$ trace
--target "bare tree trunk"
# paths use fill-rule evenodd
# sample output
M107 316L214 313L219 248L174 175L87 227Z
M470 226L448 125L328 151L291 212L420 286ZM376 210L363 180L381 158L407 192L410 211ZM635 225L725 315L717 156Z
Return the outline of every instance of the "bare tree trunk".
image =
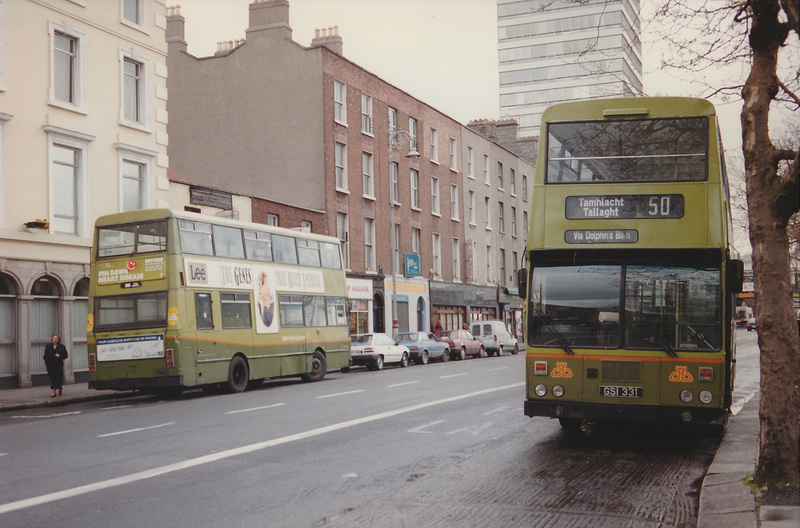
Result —
M793 177L794 167L781 177L778 161L785 160L785 153L775 148L769 137L769 117L770 105L780 89L777 74L777 54L791 27L778 21L779 0L750 0L752 68L743 90L744 105L741 116L751 240L755 283L758 341L761 352L761 401L760 413L761 427L759 459L755 477L757 482L765 484L781 481L800 485L800 347L796 322L792 306L789 258L789 244L786 230L789 218L797 210L798 192L797 178Z

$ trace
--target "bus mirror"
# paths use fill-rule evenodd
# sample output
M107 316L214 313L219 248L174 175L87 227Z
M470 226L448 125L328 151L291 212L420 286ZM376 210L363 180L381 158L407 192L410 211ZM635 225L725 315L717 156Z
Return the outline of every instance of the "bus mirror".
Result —
M737 259L732 259L728 261L726 273L729 293L736 294L743 292L744 272L744 261Z
M527 268L520 268L517 272L518 296L524 299L526 295L527 287Z

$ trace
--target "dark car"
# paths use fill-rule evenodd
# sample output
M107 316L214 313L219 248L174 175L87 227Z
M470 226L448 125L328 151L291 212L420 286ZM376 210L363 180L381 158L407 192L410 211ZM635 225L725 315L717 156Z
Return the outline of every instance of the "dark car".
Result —
M410 352L410 357L416 364L427 364L429 359L441 359L442 362L450 360L450 349L448 343L439 340L434 334L426 332L404 332L396 335L395 338L398 344L406 346Z
M474 357L486 357L486 352L485 347L482 341L476 338L468 330L448 330L436 332L436 337L447 343L450 348L452 357L456 359L465 359L468 355Z

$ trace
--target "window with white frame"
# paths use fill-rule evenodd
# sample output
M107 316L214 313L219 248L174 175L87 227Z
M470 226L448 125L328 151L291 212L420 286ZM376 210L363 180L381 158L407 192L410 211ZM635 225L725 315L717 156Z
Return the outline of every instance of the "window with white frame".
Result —
M460 280L461 273L460 252L460 240L456 238L452 238L452 271L454 280Z
M364 251L365 271L372 272L376 271L375 258L375 220L370 218L364 218Z
M517 221L516 219L517 215L516 211L516 207L512 206L511 207L511 235L514 237L518 236L517 235Z
M392 204L399 204L399 184L398 180L399 166L397 162L391 162L389 167L390 171L390 199Z
M138 26L142 26L144 19L144 0L122 0L121 6L122 10L122 19Z
M504 183L503 166L502 162L497 162L497 177L498 189L503 190L504 188Z
M493 278L492 257L492 249L491 245L486 245L486 276L487 282L491 282Z
M417 143L418 137L418 124L416 118L409 117L409 121L408 125L409 127L408 131L411 138L411 143L410 147L417 149L418 141Z
M411 208L416 209L420 209L419 192L419 172L414 169L410 169L410 174Z
M450 146L449 155L449 166L452 171L457 171L457 143L455 138L449 138L449 148Z
M151 173L153 160L158 156L158 152L149 150L117 142L116 147L119 153L120 175L121 185L120 210L127 211L148 208L150 203L149 190L151 178Z
M91 225L89 225L88 208L89 187L88 182L88 145L96 137L47 124L43 129L48 133L50 173L50 226L51 232L71 234L85 237L90 236Z
M366 134L371 135L373 134L373 100L372 96L364 93L362 93L361 98L362 105L361 106L361 131Z
M268 213L267 216L267 225L278 227L279 225L279 216L276 214Z
M412 228L411 235L411 246L412 252L418 254L420 253L421 235L421 230L418 228Z
M529 201L528 200L528 180L526 175L522 175L522 200L525 202Z
M147 60L125 50L121 50L120 57L122 68L122 103L121 116L123 123L143 126L147 126L147 99L146 95L147 77Z
M505 233L505 224L504 205L502 202L498 202L498 229L500 233Z
M485 197L485 205L484 209L485 215L485 228L487 229L491 229L491 214L490 199L489 197Z
M430 160L433 162L438 163L439 159L438 156L438 131L434 128L430 128Z
M505 249L500 249L499 260L499 270L500 284L504 287L506 284L506 279L505 272L506 268L505 261Z
M471 190L468 193L468 218L470 225L476 225L476 213L475 192Z
M362 152L362 163L363 195L370 198L374 197L374 186L373 163L373 154L366 152Z
M335 144L335 174L336 182L335 180L336 189L342 191L347 191L348 187L347 166L347 148L345 144L337 142Z
M484 155L483 158L484 162L483 165L484 183L488 185L490 185L490 167L489 169L490 164L489 157L488 155Z
M467 152L466 167L467 177L471 179L475 179L474 170L474 151L472 147L467 147Z
M516 195L516 178L515 169L511 168L509 170L509 183L510 191L512 195Z
M335 121L346 126L347 122L346 95L346 84L339 80L334 80L334 115Z
M388 107L388 117L389 133L392 134L396 132L398 124L398 114L396 109L392 107Z
M340 241L342 249L343 265L346 270L350 270L350 259L349 236L349 222L347 213L337 212L336 216L337 224L337 236Z
M431 210L432 214L439 215L440 213L440 194L439 179L435 177L431 177Z
M441 278L442 274L441 251L441 236L437 233L432 233L432 248L433 266L434 276L440 278Z
M70 28L51 22L49 27L51 42L51 62L49 104L84 111L84 80L83 64L85 35Z
M460 220L459 214L460 214L459 208L458 193L458 186L455 184L451 184L450 195L451 217L452 220Z
M312 232L312 221L302 220L300 222L300 228L305 232Z

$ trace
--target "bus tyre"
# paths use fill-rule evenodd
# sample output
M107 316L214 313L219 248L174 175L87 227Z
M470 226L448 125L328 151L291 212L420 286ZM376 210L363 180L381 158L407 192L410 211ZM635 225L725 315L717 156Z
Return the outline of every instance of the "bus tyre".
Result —
M307 382L314 382L322 380L325 376L327 372L327 361L325 356L321 351L317 350L312 354L311 363L311 368L310 372L301 374L301 379Z
M450 356L451 352L450 352L449 348L445 348L441 356L441 362L446 362L450 360Z
M249 376L248 367L246 361L240 356L234 356L229 365L228 385L231 392L236 393L243 392L247 387Z

